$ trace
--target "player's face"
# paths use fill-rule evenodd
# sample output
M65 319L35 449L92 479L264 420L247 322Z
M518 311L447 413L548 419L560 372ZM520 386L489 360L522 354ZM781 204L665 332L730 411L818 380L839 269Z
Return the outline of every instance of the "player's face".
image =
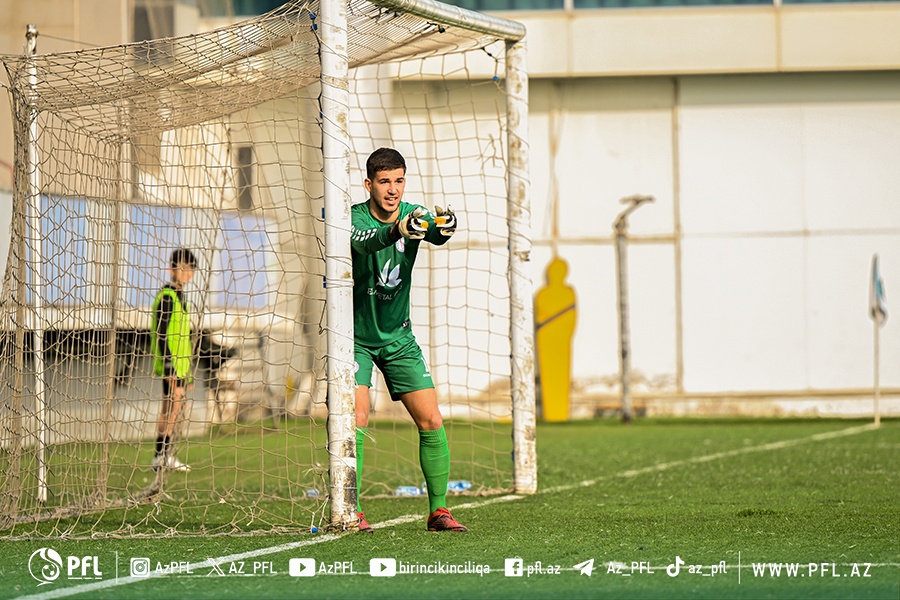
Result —
M176 267L171 269L172 281L177 287L182 288L194 278L195 270L191 265L184 263L179 263Z
M384 222L392 222L396 217L404 191L406 179L404 169L398 168L387 171L378 171L373 179L366 178L365 183L366 189L370 195L370 210L375 218Z

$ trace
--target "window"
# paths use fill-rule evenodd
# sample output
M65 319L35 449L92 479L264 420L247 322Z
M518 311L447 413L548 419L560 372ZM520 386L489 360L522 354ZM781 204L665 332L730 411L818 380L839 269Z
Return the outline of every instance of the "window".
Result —
M277 8L284 4L284 0L202 0L199 4L202 16L207 17L220 17L237 16L241 17L261 15Z
M228 310L268 310L273 304L274 296L269 274L277 264L269 231L275 229L266 219L242 213L234 214L225 213L221 217L210 285L211 303L216 308Z
M40 246L42 258L41 269L43 288L43 302L50 304L82 306L91 302L93 295L93 285L91 267L98 258L89 227L89 212L95 204L81 198L76 198L41 195ZM37 235L29 230L29 245L26 251L28 275L27 302L34 302L33 288L39 281L34 272L34 255L30 246Z
M167 3L155 3L145 0L139 0L134 4L133 23L133 41L138 42L170 37L174 36L175 31L174 18L174 5Z
M255 183L255 160L253 147L248 145L236 147L236 177L237 205L239 210L251 210L254 206L254 196L253 191Z
M125 287L121 293L122 299L127 306L138 308L151 306L156 294L169 280L168 270L172 251L177 248L188 245L185 241L184 211L180 208L156 205L132 204L127 207L126 228L122 238L125 242L123 254L126 261L121 276Z

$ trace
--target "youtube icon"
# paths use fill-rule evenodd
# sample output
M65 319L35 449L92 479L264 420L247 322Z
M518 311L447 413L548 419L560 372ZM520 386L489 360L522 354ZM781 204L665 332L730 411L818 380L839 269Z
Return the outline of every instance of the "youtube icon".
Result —
M370 561L370 575L374 577L392 577L396 575L396 559L390 558L372 558Z

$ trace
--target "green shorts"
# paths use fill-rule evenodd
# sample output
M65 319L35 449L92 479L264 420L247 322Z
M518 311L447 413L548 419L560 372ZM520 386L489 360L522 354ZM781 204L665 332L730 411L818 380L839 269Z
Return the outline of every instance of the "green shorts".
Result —
M422 352L413 335L409 334L383 347L368 347L356 343L354 352L356 373L355 378L357 384L372 387L373 383L373 366L377 366L382 373L392 400L399 400L399 395L419 390L433 388L434 384Z

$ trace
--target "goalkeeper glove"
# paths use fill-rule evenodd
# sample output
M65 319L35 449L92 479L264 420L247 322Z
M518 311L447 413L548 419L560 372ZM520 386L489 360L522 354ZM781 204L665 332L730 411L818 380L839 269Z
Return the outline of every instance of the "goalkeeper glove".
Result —
M446 211L441 207L436 205L435 208L435 225L438 231L442 236L449 237L454 234L457 226L457 220L454 213L448 204Z
M422 207L417 207L416 209L394 222L392 226L392 239L399 239L400 237L417 240L424 238L429 224L424 218L427 214L427 210Z

